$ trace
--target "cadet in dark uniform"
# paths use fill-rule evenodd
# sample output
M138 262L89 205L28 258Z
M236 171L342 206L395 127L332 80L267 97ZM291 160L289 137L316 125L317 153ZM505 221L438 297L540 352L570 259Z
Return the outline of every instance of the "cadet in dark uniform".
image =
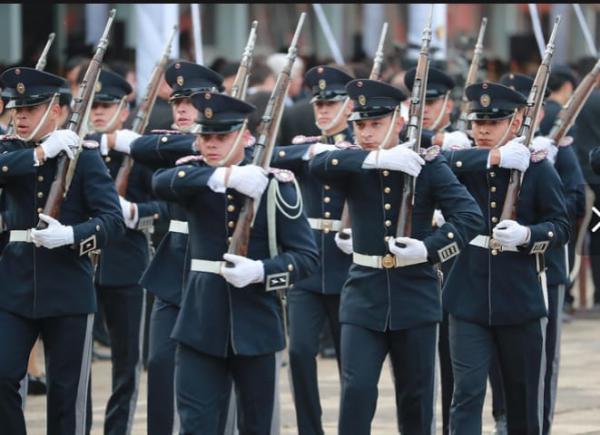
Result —
M347 121L352 109L344 86L353 78L339 69L326 66L316 66L305 74L305 81L313 92L312 104L316 121L324 135L311 137L299 136L292 140L295 144L276 148L272 162L273 166L291 170L295 173L300 183L305 208L320 254L320 269L308 278L298 282L288 291L289 323L289 352L292 388L299 434L323 434L321 419L322 412L319 395L316 358L319 351L319 335L327 319L332 333L339 369L339 342L340 332L338 311L341 290L351 263L351 243L348 252L342 252L336 245L334 237L341 228L341 217L346 197L328 184L323 184L309 173L309 159L317 153L337 149L334 144L352 140Z
M436 147L423 151L428 163L404 144L396 145L403 122L399 114L399 105L405 98L401 91L384 83L368 80L354 80L345 87L355 103L351 118L357 142L363 149L352 148L318 154L311 161L311 173L321 181L343 192L348 200L352 225L353 263L342 291L340 313L341 333L342 391L339 434L368 434L376 406L378 381L384 359L390 352L394 373L400 419L404 434L429 433L433 430L436 349L438 325L442 318L439 287L434 264L446 261L458 255L462 247L482 228L482 216L475 202L453 174ZM411 237L394 237L398 217L405 173L417 178ZM442 227L434 231L431 225L433 211L437 205L448 219ZM405 247L398 247L396 241Z
M0 340L3 344L0 349L0 419L3 433L25 434L26 430L18 392L19 382L25 375L30 351L39 333L44 343L48 386L47 431L48 435L79 434L84 432L87 389L91 358L91 332L96 303L93 282L93 268L87 253L94 249L104 247L110 238L122 236L124 229L117 194L97 151L84 147L79 156L75 173L57 219L41 214L56 171L57 157L62 151L73 158L73 148L81 142L76 134L68 130L55 130L60 117L59 92L66 84L62 78L49 73L19 67L5 71L1 77L12 97L8 107L13 109L17 136L5 138L0 142L0 182L6 202L6 209L11 215L10 240L0 260ZM34 230L40 218L49 224L46 230Z
M190 265L188 238L188 224L185 210L175 202L168 201L169 231L162 240L152 260L140 280L140 284L155 296L150 321L150 329L147 396L148 404L148 435L172 434L173 430L175 410L174 383L175 359L175 341L170 338L171 333L180 309L181 297ZM198 112L192 104L190 96L194 92L210 90L217 92L222 86L222 77L213 71L201 65L181 61L173 63L165 72L165 79L173 90L170 100L175 126L181 131L164 131L157 134L144 135L134 141L131 146L131 154L136 162L146 165L155 171L162 168L174 167L180 158L196 153L194 144L197 137L193 134L179 132L189 130L195 123Z
M163 207L152 196L152 170L135 162L130 173L125 197L119 197L123 218L127 228L124 236L111 242L101 251L96 272L95 282L100 306L104 313L111 346L112 376L112 392L107 405L104 427L105 434L130 434L137 400L139 380L141 374L144 313L144 288L138 283L149 262L150 255L148 237L154 220L162 217ZM128 115L126 99L132 89L126 80L115 73L102 70L99 77L90 115L91 126L97 132L89 136L100 143L100 151L112 178L116 178L124 156L129 153L130 143L140 135L130 130L121 128Z
M546 370L544 388L544 420L542 433L546 435L550 432L555 406L560 358L561 317L565 291L570 282L569 276L568 245L547 250L545 256L547 271L548 299L548 321L545 346L546 350ZM569 141L564 141L558 145L544 136L549 133L562 106L553 100L546 99L543 107L540 111L539 135L535 137L531 146L532 152L543 152L554 166L563 184L570 227L574 230L578 219L585 215L585 198L584 181L581 169L574 151ZM501 83L513 88L525 97L529 95L533 82L532 78L519 74L509 74L501 78ZM574 245L575 234L572 230L569 245ZM558 69L560 73L565 70ZM558 105L559 111L555 110Z
M494 350L498 353L506 400L508 433L540 433L542 429L542 388L545 354L544 343L546 330L548 299L543 262L546 250L561 247L568 239L570 230L561 180L547 159L536 159L529 165L530 151L515 136L521 124L521 113L517 110L525 105L526 99L523 95L500 84L480 83L467 87L467 95L471 103L472 130L479 149L450 152L449 159L452 166L478 203L486 220L486 231L473 239L458 259L445 284L443 302L450 315L450 342L455 382L450 425L452 434L481 434L481 417L488 373ZM510 169L517 169L524 173L517 209L517 220L500 220ZM501 145L490 152L486 149Z
M224 95L203 92L192 95L193 104L200 112L200 135L197 143L202 155L187 164L157 172L154 177L154 190L160 198L180 203L188 212L191 262L191 269L182 298L182 304L172 336L178 342L176 357L176 387L177 405L183 433L215 434L226 410L232 379L235 384L240 412L239 429L243 434L269 434L276 387L275 379L277 368L275 353L285 347L281 304L274 290L283 289L314 272L318 264L318 252L307 220L298 204L299 199L289 172L280 173L269 181L262 168L249 164L242 147L237 146L223 166L219 166L235 144L246 143L250 134L241 127L254 106ZM248 257L225 254L234 229L245 194L260 201L250 237ZM233 263L235 267L225 267L224 260ZM262 195L269 182L269 191Z

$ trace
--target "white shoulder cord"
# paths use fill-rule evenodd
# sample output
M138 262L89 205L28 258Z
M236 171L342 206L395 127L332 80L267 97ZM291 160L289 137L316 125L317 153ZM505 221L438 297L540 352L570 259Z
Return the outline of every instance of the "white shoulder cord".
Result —
M269 246L269 251L272 258L278 254L276 232L276 211L278 210L287 218L291 220L297 219L303 213L303 201L299 185L296 179L293 180L297 197L296 203L292 205L286 202L282 196L279 189L279 183L277 179L270 182L267 194L267 219ZM293 210L297 210L296 214L293 216L284 209L286 208Z

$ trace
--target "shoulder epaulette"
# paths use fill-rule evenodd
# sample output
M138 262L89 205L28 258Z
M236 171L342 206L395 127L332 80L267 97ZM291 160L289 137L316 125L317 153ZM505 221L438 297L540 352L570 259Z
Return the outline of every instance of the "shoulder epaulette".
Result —
M248 141L245 145L245 148L248 148L254 146L256 143L256 137L255 139L254 135L251 135Z
M273 175L278 181L287 183L288 182L292 182L295 178L294 173L288 170L275 168L269 168L269 173L273 174Z
M572 145L572 144L574 141L573 137L569 136L565 136L559 141L558 146L561 147L566 147Z
M97 141L91 140L85 140L82 142L82 146L85 148L90 149L96 149L100 147L100 145Z
M335 144L336 147L340 149L360 149L360 147L359 146L348 141L340 141Z
M1 136L0 137L0 141L11 140L22 140L17 135L13 134L6 134Z
M177 130L156 129L155 129L150 131L150 134L167 135L177 135L188 134Z
M540 162L546 159L547 155L547 152L543 150L540 150L536 151L532 151L531 154L531 162L535 163Z
M321 138L321 136L312 136L296 135L292 140L292 144L296 145L300 144L313 143L319 142Z
M432 161L436 158L437 158L441 151L440 147L436 145L433 145L433 146L426 148L420 150L420 154L422 158L426 161Z
M204 161L204 157L201 155L194 154L196 155L190 155L182 157L177 160L175 164L178 165L185 164L190 162L199 161Z

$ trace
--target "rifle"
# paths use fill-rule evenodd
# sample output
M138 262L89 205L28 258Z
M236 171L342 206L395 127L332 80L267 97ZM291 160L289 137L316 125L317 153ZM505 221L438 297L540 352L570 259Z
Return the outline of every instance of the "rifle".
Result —
M383 25L377 50L375 54L372 69L369 76L369 80L378 80L380 77L384 55L383 50L388 27L388 23L386 21ZM351 219L350 219L348 202L345 200L340 220L342 231L339 231L338 236L341 239L346 240L350 238L350 235L342 230L351 227ZM344 105L348 102L349 96L344 101Z
M461 131L466 131L468 127L468 115L469 101L466 95L466 88L476 82L478 71L483 49L483 40L487 24L487 18L483 17L476 44L474 49L473 56L468 72L463 90L460 107L460 115L456 125L457 129Z
M287 63L279 74L274 88L272 92L258 129L259 135L256 142L252 164L268 170L284 107L284 103L289 85L292 66L297 56L297 44L307 13L301 13L296 30L287 54ZM251 228L253 224L255 211L255 202L253 198L247 197L244 201L227 253L243 256L247 256Z
M161 79L164 74L170 54L172 43L179 27L175 25L161 57L153 71L143 99L137 111L133 121L132 130L139 134L143 134L148 124L152 110L156 100ZM125 155L118 172L115 181L116 190L119 195L125 197L128 185L129 176L134 163L133 158L129 155Z
M116 10L112 9L109 14L108 20L101 38L95 53L89 64L82 82L80 85L78 96L74 99L74 109L67 123L67 128L81 136L84 125L83 121L85 117L85 113L89 110L95 89L95 84L99 75L102 61L108 44L108 34L113 22ZM58 158L56 175L49 192L48 199L45 204L43 213L55 218L59 216L60 208L68 190L77 162L81 148L81 144L74 158L71 162L66 155L62 155ZM44 229L48 226L45 222L40 220L35 228L40 229Z
M55 38L55 33L49 33L48 39L44 48L36 64L35 69L42 72L45 68L47 61L47 56L50 48ZM10 135L14 134L14 126L12 120L10 120L7 127L6 132L7 135Z
M432 21L433 5L428 20L422 34L421 49L419 54L413 86L411 93L411 100L409 110L409 117L407 131L407 136L409 141L414 141L413 150L419 154L420 148L421 138L429 65L429 49L432 37L431 25ZM410 237L412 229L412 213L414 202L414 196L416 185L416 178L407 174L403 174L403 189L396 231L396 237Z
M539 67L527 100L527 107L524 114L524 119L519 132L518 136L525 136L524 144L528 146L533 138L538 115L540 109L542 104L550 72L550 65L555 46L554 42L556 37L557 28L561 18L557 15L550 38L546 47L542 61ZM510 178L501 215L500 220L516 218L516 208L521 182L521 175L520 171L514 169L510 171Z
M256 36L256 32L258 21L254 20L252 24L246 47L243 52L242 59L235 78L229 95L240 100L245 100L247 91L251 68L252 65L253 53L255 46Z

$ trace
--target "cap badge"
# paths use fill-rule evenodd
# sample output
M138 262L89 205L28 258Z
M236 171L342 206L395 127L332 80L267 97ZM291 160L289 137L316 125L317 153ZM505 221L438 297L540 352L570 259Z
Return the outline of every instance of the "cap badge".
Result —
M176 81L177 83L180 87L183 86L184 82L184 77L180 75L178 77L177 75Z
M491 101L491 97L487 94L482 94L480 98L480 103L482 107L486 108L490 105Z
M210 119L213 117L213 111L210 107L206 107L208 108L205 108L204 113L205 118Z
M363 106L366 104L366 97L363 95L359 95L358 100L359 104Z
M488 83L486 82L485 82L482 84L482 88L485 89L489 88L488 87Z
M317 71L318 71L319 74L322 74L324 70L323 67L318 67Z
M20 75L21 73L21 72L20 68L16 68L15 71L15 75Z
M19 94L23 94L25 91L25 85L21 82L20 82L16 85L16 89Z
M205 95L204 94L206 100L210 100L211 98L211 94L210 92L206 92Z
M362 81L358 81L357 83L357 87L361 87L363 86L363 82Z
M102 89L102 82L100 82L99 79L96 83L95 88L95 92L97 93L101 91Z
M174 69L180 69L181 67L180 63L176 63L174 67L176 68Z
M319 89L324 90L326 87L326 81L324 79L320 79L318 83L318 85Z

